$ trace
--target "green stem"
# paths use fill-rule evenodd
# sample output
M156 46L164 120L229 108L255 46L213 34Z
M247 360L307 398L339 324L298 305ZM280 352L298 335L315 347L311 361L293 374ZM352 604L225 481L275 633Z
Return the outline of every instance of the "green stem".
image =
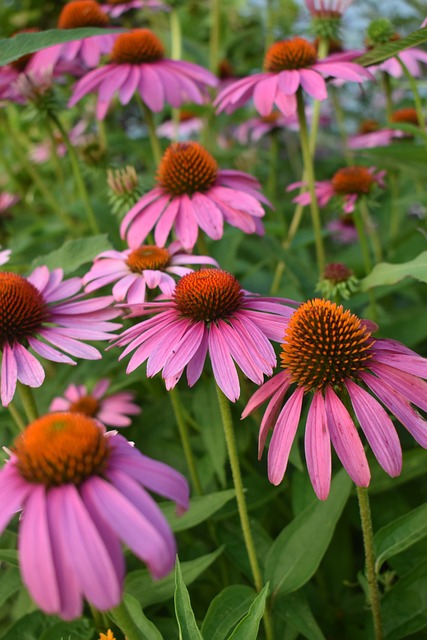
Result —
M360 208L360 202L355 208L353 214L353 218L358 235L361 249L365 273L367 276L372 270L372 262L369 249L365 227Z
M198 495L203 495L203 490L200 481L195 463L193 454L190 443L189 434L186 422L183 416L182 407L178 392L177 388L170 390L169 394L178 428L182 446L187 465L190 475L192 484L194 489Z
M267 187L267 193L270 200L274 202L276 194L277 186L277 172L279 153L279 146L278 133L275 129L270 136L270 146L269 169L269 173Z
M383 640L384 637L382 625L380 601L380 594L375 569L375 563L372 522L371 515L368 492L366 488L362 487L356 487L358 498L365 553L366 568L368 584L369 600L373 617L375 640Z
M387 118L390 122L393 112L392 89L390 76L385 70L382 74L383 85L386 102L386 110Z
M398 180L396 171L391 170L388 175L390 187L391 207L390 219L389 232L389 246L391 250L399 229L400 214L400 210L397 205L397 201L399 197L399 193Z
M58 153L58 144L55 138L53 130L49 119L46 119L46 127L51 144L53 162L55 167L55 170L58 181L63 189L65 185L65 181L63 172L60 160Z
M9 411L19 431L19 432L23 432L26 428L26 425L19 412L13 402L10 402L7 408L8 408Z
M216 386L218 402L221 415L224 432L228 454L233 480L241 525L245 544L253 577L255 586L258 592L262 590L263 586L263 581L250 526L244 488L240 468L239 459L230 408L228 400L217 384ZM264 621L267 638L271 639L273 633L268 611L266 610L264 617Z
M209 50L210 70L216 76L218 72L219 60L220 25L220 17L221 13L220 6L220 0L211 0L211 20L210 43Z
M383 254L381 242L378 234L376 226L371 217L366 202L366 198L362 197L360 201L359 205L364 226L367 232L371 242L372 249L374 254L375 260L377 263L382 262L383 258Z
M352 152L348 144L348 137L346 127L344 114L339 97L338 93L336 90L336 88L331 86L329 89L334 109L338 130L342 141L344 154L346 161L348 165L352 165L354 162L354 157Z
M404 62L403 62L399 56L396 57L402 69L410 87L413 95L418 122L420 128L422 132L425 132L426 126L425 120L423 112L422 104L415 77L411 74Z
M18 381L17 386L19 393L26 415L29 422L32 422L37 419L39 415L37 407L33 393L32 388L19 382Z
M157 135L156 128L154 121L153 114L143 101L139 93L137 91L136 96L141 108L143 115L144 120L146 124L148 131L151 148L154 161L157 167L159 165L162 157L162 153L160 143Z
M62 137L68 152L78 192L86 210L89 226L95 234L99 233L99 227L90 200L89 196L81 171L77 155L66 130L59 118L55 113L49 112L50 117L56 126Z
M325 263L325 255L323 243L319 210L315 190L315 180L313 164L313 160L310 149L305 112L304 101L301 88L297 90L297 105L301 144L306 177L311 201L310 206L315 243L318 269L320 276L323 272Z

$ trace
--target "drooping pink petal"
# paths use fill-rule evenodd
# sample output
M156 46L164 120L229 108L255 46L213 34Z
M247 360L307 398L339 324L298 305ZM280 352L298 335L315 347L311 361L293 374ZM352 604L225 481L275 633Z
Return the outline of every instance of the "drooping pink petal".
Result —
M164 94L163 85L159 78L159 77L155 70L151 64L145 64L140 66L140 74L139 91L143 100L152 112L158 112L163 109L164 101Z
M193 387L200 377L203 370L204 365L208 349L208 330L205 326L204 334L198 349L192 358L187 366L186 372L187 380L189 387Z
M0 533L2 533L7 524L16 512L22 509L27 496L32 491L32 485L23 479L18 470L16 464L16 460L11 459L4 465L0 471L0 480L2 488L0 492Z
M408 400L425 411L427 411L427 382L413 375L404 372L384 364L376 363L376 362L369 365L370 370L374 372L379 378L384 380L390 384L393 388L404 396Z
M1 372L1 400L3 406L7 407L12 400L15 392L17 380L17 375L18 369L13 350L6 341L4 345L3 350Z
M239 381L235 365L232 359L227 345L224 338L214 322L210 325L209 338L209 353L212 365L214 376L217 383L220 388L230 401L234 402L240 397L240 388Z
M277 89L278 79L277 74L273 74L260 81L254 88L253 97L255 107L262 117L269 116L272 111Z
M268 452L268 478L272 484L277 485L281 482L286 471L289 456L298 426L301 413L302 403L304 392L304 388L297 388L287 401L282 410L275 425Z
M259 430L258 445L258 459L261 459L265 445L269 430L273 425L275 423L283 405L283 400L289 387L283 384L272 396L263 415Z
M317 496L320 500L324 500L328 497L330 488L332 464L331 463L331 446L325 407L325 402L321 391L316 391L310 406L307 417L305 436L305 451L307 467L312 485Z
M286 371L281 371L266 382L253 394L241 415L242 420L245 418L258 408L279 389L283 387L286 392L290 385L290 374Z
M279 91L283 92L287 96L294 95L296 92L300 84L300 70L286 70L279 73L278 78L278 87Z
M171 351L164 365L162 374L164 378L173 377L183 370L188 363L193 357L199 348L203 338L205 330L205 326L203 322L199 322L188 325L185 333L181 338L176 340L176 345Z
M17 377L20 382L31 387L39 387L43 382L45 377L45 373L43 368L37 359L24 347L19 343L14 343L13 350L17 367Z
M180 198L180 208L175 221L175 230L177 237L181 242L185 250L192 250L197 240L198 232L198 227L193 205L191 200L187 194L183 194Z
M317 100L321 101L327 99L327 91L325 82L321 75L310 69L302 69L298 72L300 73L301 83L302 88L311 96Z
M194 210L199 226L208 236L214 240L217 240L221 238L223 234L223 217L220 211L207 195L196 192L192 197L193 210Z

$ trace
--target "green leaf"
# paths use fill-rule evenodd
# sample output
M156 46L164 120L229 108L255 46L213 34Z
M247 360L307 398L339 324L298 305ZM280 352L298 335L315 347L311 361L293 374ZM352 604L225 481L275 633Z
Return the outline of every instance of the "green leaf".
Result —
M18 553L16 549L0 549L0 561L6 562L14 566L19 566Z
M18 569L14 567L7 567L2 569L1 573L0 586L0 606L2 606L8 599L10 597L20 590L22 586L22 582L20 578L20 573Z
M181 516L176 516L175 511L175 506L169 503L164 505L160 505L163 513L167 519L173 531L176 532L189 529L208 519L212 515L224 506L224 505L235 497L235 489L230 489L220 492L216 492L203 496L192 498L190 502L190 506L187 512Z
M412 570L400 578L392 589L385 594L381 603L382 615L386 640L399 640L419 631L427 626L427 559Z
M415 47L422 43L427 41L427 27L414 32L406 37L378 46L352 61L365 67L372 65L377 64L397 55L402 51L410 47Z
M301 591L297 591L275 600L274 618L290 624L298 633L309 640L326 640L322 632L315 619L304 595Z
M55 624L43 633L39 638L39 640L92 640L95 630L92 623L87 619L83 618L69 623L62 621Z
M95 256L104 251L112 249L111 245L106 234L85 238L81 238L74 240L68 240L58 249L45 256L41 256L34 260L32 264L33 269L38 266L45 265L50 269L61 268L64 270L64 274L72 273L84 264L92 261Z
M427 251L425 251L409 262L397 264L385 263L380 263L375 266L370 274L362 280L360 286L362 291L366 291L371 288L376 286L389 285L396 283L407 277L411 277L422 282L427 283Z
M135 597L143 608L148 605L165 601L173 596L175 588L175 582L173 574L170 575L160 580L153 581L148 570L143 569L131 572L127 575L125 586L125 592ZM223 551L222 547L214 552L200 557L191 561L181 563L183 580L186 585L190 584L212 564L219 556Z
M176 619L178 623L180 640L202 640L202 636L196 622L188 591L182 577L182 573L178 557L177 556L175 568L175 590L174 599Z
M256 640L258 637L258 632L261 620L264 613L267 598L269 590L269 584L268 582L257 596L251 605L247 614L238 624L233 633L229 636L229 640Z
M42 634L56 623L57 619L45 615L39 611L34 612L24 616L9 628L5 635L3 635L1 640L38 640Z
M256 596L256 592L250 587L243 585L232 585L223 589L212 601L206 615L201 629L204 640L225 640L239 621L247 612L249 608Z
M118 29L114 26L109 28L90 28L68 29L56 29L33 33L22 33L10 38L0 39L0 66L5 65L23 56L37 51L53 45L82 39L90 36L99 35L104 35L108 33L117 33Z
M417 478L424 477L427 464L427 451L422 449L414 449L403 453L403 461L402 472L397 478L392 478L385 473L378 464L372 467L372 477L369 490L371 495L377 494L391 489L395 491L398 486Z
M154 624L147 618L142 610L140 603L132 595L125 594L120 605L109 611L109 614L113 620L128 637L132 637L135 640L163 640L163 636ZM57 640L53 638L50 640Z
M266 558L265 572L266 578L270 581L275 595L289 593L298 589L310 579L317 569L329 545L336 525L344 508L351 491L352 483L345 471L341 470L332 481L330 493L328 499L324 501L316 500L285 527L273 544Z
M380 529L376 534L374 539L376 562L376 570L379 571L384 561L391 557L408 548L426 536L427 536L427 504L424 504L419 507L400 517Z
M206 380L204 385L195 388L193 398L193 408L195 417L197 422L200 426L200 434L203 441L204 447L212 462L213 468L222 487L226 486L225 464L227 459L226 445L223 435L223 428L216 393L215 384L213 380Z

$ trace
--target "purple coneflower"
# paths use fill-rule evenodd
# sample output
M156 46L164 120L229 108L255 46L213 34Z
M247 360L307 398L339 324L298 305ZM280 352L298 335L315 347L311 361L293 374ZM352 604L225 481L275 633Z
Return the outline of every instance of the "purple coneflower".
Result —
M111 332L122 325L109 321L122 313L110 306L113 301L111 295L89 300L82 298L82 294L77 295L82 286L81 279L77 277L64 281L62 269L56 269L50 272L47 267L43 266L35 269L28 279L12 272L0 272L0 349L2 353L1 378L1 399L3 406L7 406L14 397L17 380L31 387L38 387L43 383L45 375L42 365L29 350L30 346L40 357L60 363L76 364L68 355L90 360L102 358L100 352L92 346L84 344L81 340L103 340L111 338Z
M83 64L87 70L97 66L102 55L110 53L118 34L108 33L104 35L99 35L59 44L47 48L35 53L29 65L30 70L38 71L46 69L55 69L60 62L71 62ZM97 27L102 28L108 26L108 16L95 0L72 0L63 7L60 14L57 27L61 29L73 29L87 27Z
M259 437L259 454L261 456L270 427L274 429L268 452L268 475L271 482L277 486L284 477L292 444L299 424L304 396L310 394L311 399L305 429L305 451L308 470L313 487L319 499L327 499L331 477L331 442L341 462L349 475L358 486L369 486L370 472L363 445L346 405L349 400L362 430L380 465L390 476L395 477L401 473L402 455L398 435L382 404L390 410L422 447L427 448L427 423L412 407L411 403L426 411L427 383L420 378L427 378L427 361L395 340L373 338L371 334L378 328L369 321L363 321L342 307L323 299L316 299L305 303L296 310L285 329L281 357L283 370L256 391L241 416L246 417L268 399L270 400L261 423ZM296 387L282 408L286 393L294 382Z
M341 17L351 4L353 0L304 0L306 6L311 15L316 18Z
M31 423L14 442L9 460L1 470L0 523L1 532L18 509L23 511L19 524L18 547L22 578L34 601L44 612L69 620L82 615L84 597L98 610L107 610L120 604L125 567L120 541L124 542L135 554L145 562L154 578L162 578L170 572L175 562L176 547L174 537L166 520L147 488L175 502L181 511L188 508L188 483L182 475L167 465L144 456L123 437L114 432L107 433L99 422L82 414L74 413L57 413L46 415Z
M137 415L141 413L141 409L134 401L134 394L128 391L124 391L108 395L106 395L111 383L108 379L101 379L94 387L90 393L85 385L81 385L70 384L64 392L64 396L54 398L49 408L49 412L57 412L62 411L82 413L97 420L106 425L117 427L125 427L130 426L131 422L129 415Z
M262 297L243 291L235 276L218 269L203 269L184 276L177 284L171 300L148 303L131 307L130 317L153 314L152 318L144 320L124 332L114 343L119 346L127 346L119 359L134 351L127 368L128 374L147 361L147 376L152 377L161 370L168 389L174 388L186 368L188 386L193 386L201 375L208 352L211 360L215 380L225 395L233 402L240 396L240 387L235 362L247 377L259 384L263 381L263 375L271 375L277 359L269 340L280 341L283 336L283 326L294 310L288 304L295 305L294 301Z
M326 226L331 235L332 239L339 244L346 245L356 243L359 237L353 218L352 214L345 214L337 219L329 221Z
M200 66L189 62L173 60L164 57L164 46L154 33L148 29L137 29L130 32L120 34L115 41L113 48L109 57L111 63L87 73L76 85L69 106L75 105L82 97L91 92L98 91L98 99L96 117L101 120L105 117L114 93L118 91L121 104L126 105L137 90L142 99L152 112L160 112L163 108L165 101L174 107L178 107L186 101L202 104L207 96L206 86L216 86L217 80L215 76Z
M344 167L337 171L330 180L316 182L315 187L316 196L320 207L326 206L332 198L337 196L342 198L343 202L343 211L346 213L352 213L359 198L368 195L375 184L384 189L384 181L385 171L381 171L377 172L375 167L368 168L361 166ZM293 198L293 203L298 203L305 206L309 204L311 200L309 192L305 192ZM290 184L287 188L287 191L291 191L307 184L303 182L298 182Z
M128 245L132 248L138 247L155 226L154 237L156 245L163 246L173 227L178 239L186 250L192 250L197 240L199 226L211 239L217 240L222 237L224 220L231 225L240 229L246 233L256 233L262 236L264 232L261 220L265 213L261 203L271 206L269 202L260 192L260 184L256 179L244 172L233 170L220 170L214 158L199 144L195 142L172 143L167 149L158 168L157 177L158 186L144 195L126 215L121 224L121 237L127 236Z
M158 136L167 138L171 140L175 139L176 133L180 141L185 141L192 137L193 134L199 134L203 127L203 119L192 112L184 110L179 111L179 121L177 124L172 120L167 120L157 127L157 132Z
M124 13L133 9L137 10L142 9L147 9L151 11L169 11L170 7L166 4L157 0L107 0L107 4L102 5L102 9L111 16L112 19L119 17Z
M411 134L404 130L377 127L369 129L366 123L362 123L362 131L349 139L349 147L354 149L359 148L370 148L382 146L389 146L394 140L398 139L411 138ZM419 122L416 109L409 107L396 110L391 114L390 122L396 125L400 123L419 127Z
M105 285L115 282L112 292L114 298L118 303L126 300L130 304L137 304L146 301L146 288L153 289L159 287L162 293L169 297L172 295L176 282L172 275L182 277L194 270L184 265L193 264L208 264L218 267L217 261L207 256L194 256L184 252L179 242L173 242L168 248L146 245L120 252L116 251L106 251L97 257L91 269L83 278L86 292L91 292Z
M225 111L230 113L242 106L253 96L255 107L261 116L267 116L272 112L274 105L286 116L290 116L296 113L297 109L296 93L300 86L311 96L318 100L324 100L328 97L324 76L330 76L344 80L360 82L366 79L372 79L371 74L361 66L348 60L349 53L341 54L334 54L321 60L317 60L317 52L314 46L305 39L297 37L287 40L283 40L272 45L267 52L264 61L264 67L265 71L239 80L221 92L214 103L218 108L218 112Z
M34 145L30 151L29 155L31 160L37 164L41 164L49 161L54 153L59 157L64 157L67 152L67 148L60 133L55 132L54 137L56 145L55 149L52 148L52 142L50 139L46 139ZM89 142L90 136L86 132L88 124L86 120L80 120L75 126L70 129L69 134L69 139L72 145L77 147L83 146Z

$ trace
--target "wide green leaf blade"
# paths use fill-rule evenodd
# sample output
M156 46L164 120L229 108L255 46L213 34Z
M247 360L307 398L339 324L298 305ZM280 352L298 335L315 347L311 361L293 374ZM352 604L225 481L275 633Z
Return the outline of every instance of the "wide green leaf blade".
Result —
M202 625L201 629L204 640L225 640L243 616L247 613L250 606L256 597L256 593L252 588L245 585L232 585L225 588L212 600Z
M391 522L379 530L374 537L376 564L376 570L379 571L384 561L393 556L408 548L426 536L427 536L427 504L424 504L417 508Z
M99 235L67 241L58 249L44 256L38 257L32 264L32 268L43 265L47 266L51 270L55 268L62 268L65 274L72 273L84 264L91 262L95 256L104 251L110 250L112 247L106 234Z
M124 630L126 634L130 636L135 640L163 640L163 636L153 623L147 618L142 610L140 603L132 595L125 594L121 604L117 607L109 611L109 614L115 623Z
M322 632L315 619L307 601L304 595L301 591L297 591L276 599L273 613L275 619L281 620L285 623L290 624L296 631L309 640L326 640Z
M173 573L160 580L153 581L148 570L143 569L130 572L127 577L125 584L125 592L131 594L136 598L143 608L148 605L165 601L173 596L175 588L175 581ZM219 556L224 549L222 547L214 552L200 557L194 560L181 563L183 581L186 585L190 584L212 564Z
M267 583L251 605L248 612L244 618L243 618L229 637L229 640L256 640L258 637L258 632L261 620L264 613L267 598L269 590L269 583Z
M300 588L310 579L317 569L329 545L336 525L341 515L351 491L352 482L344 470L340 470L332 482L328 499L324 501L316 500L283 529L273 544L266 558L265 573L266 579L270 581L275 595L290 593Z
M178 623L180 640L202 640L202 636L196 622L188 591L183 580L179 559L177 557L175 568L175 588L174 601L176 618Z
M371 288L377 286L389 285L397 283L407 277L411 277L422 282L427 283L427 251L424 251L412 260L407 262L398 264L384 263L380 263L375 266L369 275L362 280L360 287L362 291L366 291Z
M399 579L390 591L385 594L381 602L382 615L386 640L398 640L405 638L427 626L427 559Z
M53 45L81 39L96 35L104 35L107 33L115 33L119 31L116 27L104 28L92 28L66 29L54 29L41 32L31 33L22 33L10 38L4 38L0 39L0 66L5 65L23 56L37 51Z
M68 640L92 640L95 630L92 624L92 622L85 618L84 618L70 622L66 622L62 621L58 622L41 634L38 640L57 640L61 639Z
M164 505L160 505L163 513L167 519L173 531L176 532L189 529L208 519L212 515L235 497L235 490L232 489L223 491L216 492L203 496L198 496L191 499L189 510L183 515L178 517L175 513L175 506L169 503Z
M354 62L363 66L368 66L380 63L389 58L396 56L402 51L408 48L417 46L427 41L427 27L414 32L406 37L378 46L359 57L354 60Z

